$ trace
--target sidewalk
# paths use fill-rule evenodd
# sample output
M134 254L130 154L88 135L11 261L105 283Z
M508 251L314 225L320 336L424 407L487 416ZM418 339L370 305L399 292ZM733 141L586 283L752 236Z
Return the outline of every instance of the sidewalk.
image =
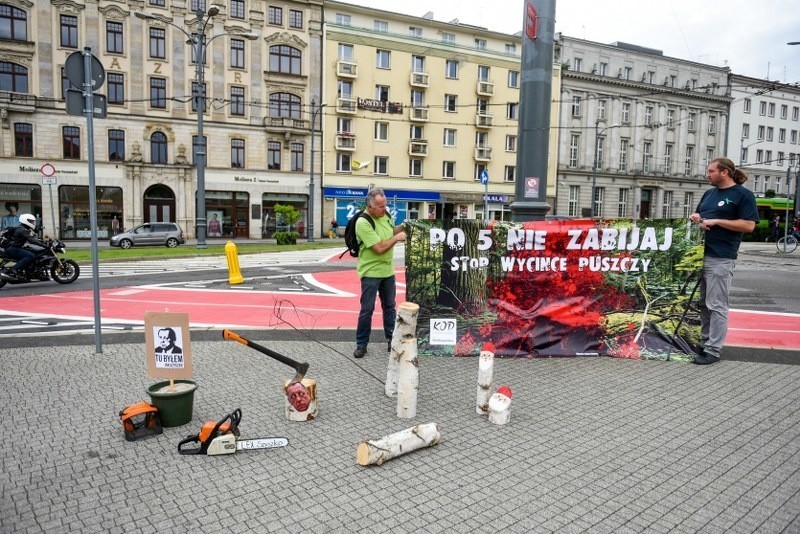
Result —
M497 427L475 413L477 359L421 358L418 413L414 419L397 419L394 400L383 396L387 357L381 342L373 343L365 359L352 359L352 342L272 341L267 334L253 340L279 352L310 363L309 377L318 380L319 416L314 422L289 422L284 419L281 386L295 371L237 343L199 340L192 345L196 390L192 423L133 443L125 442L117 414L125 406L147 398L146 387L157 380L146 377L143 343L112 345L98 355L90 345L0 351L4 369L0 382L3 420L10 436L0 455L0 532L372 532L513 532L526 533L571 532L800 532L800 366L725 361L713 366L591 358L495 361L494 388L507 383L514 392L510 424ZM289 447L216 457L178 456L177 441L198 431L203 421L218 419L239 406L243 410L242 437L287 437ZM427 422L439 423L443 442L376 466L360 468L354 459L357 443Z

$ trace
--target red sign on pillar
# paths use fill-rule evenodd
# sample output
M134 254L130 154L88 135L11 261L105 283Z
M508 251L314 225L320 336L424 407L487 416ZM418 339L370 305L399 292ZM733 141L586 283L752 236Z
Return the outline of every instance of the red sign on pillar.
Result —
M526 22L525 26L527 35L533 42L537 37L539 22L538 16L536 11L531 1L527 1L526 18Z

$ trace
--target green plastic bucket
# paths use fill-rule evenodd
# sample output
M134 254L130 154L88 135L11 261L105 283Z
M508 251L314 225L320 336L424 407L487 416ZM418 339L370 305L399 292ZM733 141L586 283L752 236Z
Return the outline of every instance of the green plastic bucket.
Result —
M194 393L198 385L192 380L179 379L174 381L174 391L170 391L170 381L159 382L148 387L147 392L151 398L151 404L159 410L162 427L172 427L184 425L190 422L192 418Z

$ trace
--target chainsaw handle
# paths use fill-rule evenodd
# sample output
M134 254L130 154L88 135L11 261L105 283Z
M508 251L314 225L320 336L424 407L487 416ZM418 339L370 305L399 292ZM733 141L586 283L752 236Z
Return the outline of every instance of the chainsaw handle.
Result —
M199 443L200 441L199 436L196 435L192 436L190 435L178 444L178 450L179 454L186 455L194 455L202 453L202 447L190 448L181 448L185 445L192 443Z

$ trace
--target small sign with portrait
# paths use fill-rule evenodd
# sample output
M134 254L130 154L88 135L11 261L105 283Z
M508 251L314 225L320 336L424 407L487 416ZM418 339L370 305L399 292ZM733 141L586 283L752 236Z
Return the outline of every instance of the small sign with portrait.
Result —
M188 379L192 377L191 348L189 329L189 318L187 313L151 312L145 312L145 332L147 352L147 365L148 375L153 378Z

